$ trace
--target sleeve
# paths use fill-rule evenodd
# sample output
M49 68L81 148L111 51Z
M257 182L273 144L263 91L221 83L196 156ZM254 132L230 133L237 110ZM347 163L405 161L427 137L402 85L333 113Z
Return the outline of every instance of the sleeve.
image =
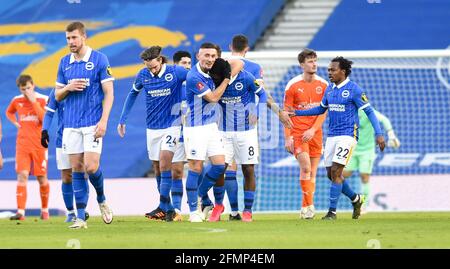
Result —
M181 66L175 66L175 70L177 77L179 80L180 81L185 81L187 76L187 74L189 70L188 70Z
M367 96L364 90L358 87L357 87L353 89L353 94L352 99L358 109L365 109L365 108L370 106L370 104Z
M255 73L252 75L254 75L256 80L263 80L263 71L262 67L258 64L255 66L257 67Z
M133 90L137 92L140 92L141 91L143 87L142 72L141 70L136 77L132 87L132 91Z
M15 102L13 99L7 108L6 113L7 118L12 122L15 123L17 122L17 118L16 118L15 114L17 111L15 106Z
M120 124L125 124L129 114L140 92L140 91L143 87L142 83L139 81L141 81L140 77L139 73L133 84L133 87L128 94L126 99L120 116L119 123Z
M42 122L44 118L46 102L47 102L45 99L39 98L36 102L32 103L32 106L34 110L38 117L39 121L41 121Z
M320 104L321 107L328 108L328 102L327 97L328 93L331 89L332 86L329 85L326 89L324 94L322 98L322 100Z
M386 116L374 109L375 115L379 122L381 122L381 123L386 131L387 132L393 129L392 125L390 121Z
M63 60L61 59L60 63L59 63L57 75L56 85L64 87L66 84L67 86L67 81L65 77L62 68L63 70Z
M110 64L109 66L109 61L106 55L101 54L99 65L100 80L102 84L103 83L109 81L113 81L114 79L113 75L112 77L112 72Z
M58 108L58 103L55 98L55 90L53 89L50 94L48 98L47 105L46 103L45 110L48 111L55 113Z
M49 130L50 127L55 113L49 110L48 109L45 113L44 117L43 122L42 130Z
M186 91L190 91L192 92L200 98L201 98L208 93L212 91L211 90L208 85L199 78L195 76L191 76L187 78Z
M375 135L378 136L383 134L378 120L375 114L374 110L371 106L367 106L364 108L363 109L370 121L375 131Z

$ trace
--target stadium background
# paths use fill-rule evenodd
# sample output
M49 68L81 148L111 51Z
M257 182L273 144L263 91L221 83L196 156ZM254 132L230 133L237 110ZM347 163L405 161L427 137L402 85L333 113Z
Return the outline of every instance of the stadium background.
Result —
M1 147L5 163L0 173L0 210L15 208L15 180L14 162L16 129L6 119L4 112L10 100L18 94L14 79L22 72L32 74L39 92L47 94L54 84L59 58L68 52L64 36L65 25L71 20L82 20L88 27L88 45L108 55L115 78L115 100L105 140L101 163L106 179L107 194L109 185L115 185L119 193L121 187L144 184L143 195L153 196L151 203L157 200L153 179L138 179L146 175L151 166L147 158L145 142L145 110L144 97L139 97L127 122L127 136L120 140L116 128L123 103L129 91L135 74L142 66L138 56L143 48L157 44L164 47L164 54L170 57L176 50L183 49L194 53L202 42L211 41L219 44L225 52L233 35L239 33L248 35L253 50L274 53L273 61L277 61L276 52L290 50L293 60L304 46L320 51L381 50L413 50L446 49L450 43L450 2L443 0L388 1L380 0L356 1L347 0L297 1L270 0L220 1L137 1L34 0L30 1L10 1L0 6L0 71L2 75L0 103L3 132ZM437 58L405 61L393 65L388 58L359 67L357 60L351 78L367 89L371 104L390 118L402 145L399 150L389 149L378 155L373 174L373 210L450 210L448 195L450 180L450 142L449 135L450 67L448 58ZM298 167L285 151L281 125L269 133L277 138L275 147L261 150L261 163L258 167L258 182L255 211L291 211L299 209L301 193L298 184ZM295 62L278 74L269 68L264 69L266 77L270 77L269 89L277 102L281 104L285 84L289 79L301 72ZM62 198L58 195L59 173L56 169L53 138L49 150L49 177L52 181L51 207L62 209ZM326 209L329 183L324 174L324 167L319 167L316 197L317 209ZM115 200L116 205L130 199L135 195L131 190ZM411 195L420 195L421 204L409 205ZM289 37L275 37L285 23ZM303 39L296 39L296 30L311 34ZM38 199L29 198L28 207L39 207ZM341 197L340 208L349 210L350 204ZM325 64L319 70L318 74L327 79ZM359 179L352 177L352 185L358 189ZM304 13L289 12L299 7L305 9ZM37 192L37 187L30 186L29 193ZM392 196L405 198L400 201L392 200ZM146 204L146 210L157 204Z

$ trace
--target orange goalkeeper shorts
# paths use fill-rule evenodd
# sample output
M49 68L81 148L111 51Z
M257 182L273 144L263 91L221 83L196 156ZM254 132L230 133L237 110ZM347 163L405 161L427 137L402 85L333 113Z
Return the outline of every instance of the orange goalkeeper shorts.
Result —
M16 148L16 172L18 173L22 171L28 171L30 175L43 176L47 174L47 149L36 149Z

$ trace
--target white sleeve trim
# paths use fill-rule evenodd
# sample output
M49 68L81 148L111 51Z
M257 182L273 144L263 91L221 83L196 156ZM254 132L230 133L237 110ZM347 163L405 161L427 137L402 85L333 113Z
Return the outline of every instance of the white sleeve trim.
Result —
M321 101L320 105L325 108L329 107L325 105L324 105Z
M134 91L139 92L141 91L136 88L134 83L133 82L133 86L132 86Z
M56 82L56 84L55 82L56 86L60 86L63 87L67 85L62 83Z
M202 93L197 95L200 99L201 98L208 93L211 92L211 89L210 89L206 90L206 91Z
M57 111L53 109L52 109L47 106L45 106L45 110L55 113Z
M362 110L363 109L370 106L370 103L368 103L364 105L359 108L360 109Z
M115 79L113 78L106 78L108 79L101 80L101 82L102 84L109 81L113 81Z
M254 92L257 93L259 92L264 88L260 87Z

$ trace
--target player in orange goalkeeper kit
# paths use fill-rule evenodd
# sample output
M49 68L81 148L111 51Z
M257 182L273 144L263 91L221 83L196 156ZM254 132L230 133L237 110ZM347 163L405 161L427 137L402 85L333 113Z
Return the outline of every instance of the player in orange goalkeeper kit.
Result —
M297 117L292 118L294 128L290 129L285 128L285 147L287 151L294 155L298 161L300 168L300 184L302 191L302 207L300 213L300 218L311 219L314 217L314 208L313 197L315 189L316 174L322 152L322 125L326 117L326 113L319 116ZM302 110L314 107L319 106L328 83L316 74L317 70L317 56L314 50L304 49L298 56L299 63L304 72L290 80L285 88L284 105L284 110Z
M18 129L16 144L16 169L18 182L17 187L17 200L18 210L16 214L9 219L14 220L25 220L25 208L27 196L27 190L26 185L30 174L35 175L40 185L40 193L42 205L41 215L41 219L46 220L49 218L48 206L49 194L49 185L47 177L47 151L41 144L40 140L43 119L45 111L44 109L48 97L34 91L35 86L30 75L20 75L17 80L17 85L21 94L13 98L6 111L6 116ZM17 112L18 120L16 117Z

